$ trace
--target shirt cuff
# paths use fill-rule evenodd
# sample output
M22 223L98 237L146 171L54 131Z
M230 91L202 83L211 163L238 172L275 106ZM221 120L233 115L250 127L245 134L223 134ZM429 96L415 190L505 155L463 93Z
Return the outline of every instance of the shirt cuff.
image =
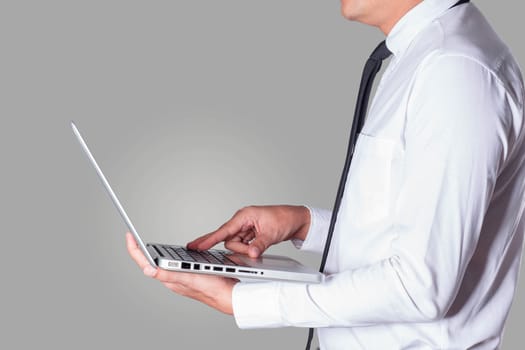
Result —
M232 296L232 303L235 320L238 327L242 329L261 328L269 328L282 327L282 316L278 301L279 289L278 282L256 282L242 283L236 283L233 289Z
M301 327L327 327L333 322L327 314L319 308L315 301L311 298L310 287L323 285L310 285L302 283L282 282L257 282L255 283L237 283L234 287L232 295L232 299L233 311L236 323L240 329L269 328L286 327L290 326Z
M325 244L331 217L331 211L323 209L313 208L306 206L310 212L310 226L305 241L297 240L291 240L295 247L304 251L310 251L320 253L322 253Z

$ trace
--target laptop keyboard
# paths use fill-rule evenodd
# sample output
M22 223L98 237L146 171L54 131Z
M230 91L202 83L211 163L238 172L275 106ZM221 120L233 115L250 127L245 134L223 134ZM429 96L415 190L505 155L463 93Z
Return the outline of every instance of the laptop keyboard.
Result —
M197 251L187 249L183 247L179 247L167 246L162 245L161 247L175 260L180 260L193 262L200 263L204 263L219 264L233 266L239 266L235 262L229 259L225 253L225 252L217 250Z

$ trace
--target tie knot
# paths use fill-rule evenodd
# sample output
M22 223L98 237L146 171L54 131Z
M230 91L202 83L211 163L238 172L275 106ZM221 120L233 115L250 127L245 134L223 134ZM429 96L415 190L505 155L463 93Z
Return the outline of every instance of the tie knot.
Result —
M386 43L385 41L382 41L375 49L370 56L370 58L375 60L382 61L387 58L392 54L391 51L387 48Z

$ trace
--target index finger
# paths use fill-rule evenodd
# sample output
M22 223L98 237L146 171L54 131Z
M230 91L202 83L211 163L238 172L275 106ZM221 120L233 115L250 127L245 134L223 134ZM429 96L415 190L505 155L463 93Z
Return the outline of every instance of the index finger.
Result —
M205 250L209 249L215 245L220 242L225 241L230 239L237 234L243 232L245 227L243 220L235 216L224 224L217 230L200 237L193 241L187 244L188 249L201 250Z

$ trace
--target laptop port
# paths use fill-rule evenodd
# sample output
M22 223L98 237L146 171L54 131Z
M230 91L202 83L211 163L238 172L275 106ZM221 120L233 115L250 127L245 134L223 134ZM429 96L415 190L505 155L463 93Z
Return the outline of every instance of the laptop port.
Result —
M206 270L210 270L210 266L204 266L205 271Z
M214 266L213 269L213 271L223 271L223 268L222 267Z
M184 269L191 269L191 263L183 262L181 264L181 268Z
M235 271L235 269L233 268L226 268L226 272L234 273Z
M200 270L200 264L193 264L193 269L196 270Z

